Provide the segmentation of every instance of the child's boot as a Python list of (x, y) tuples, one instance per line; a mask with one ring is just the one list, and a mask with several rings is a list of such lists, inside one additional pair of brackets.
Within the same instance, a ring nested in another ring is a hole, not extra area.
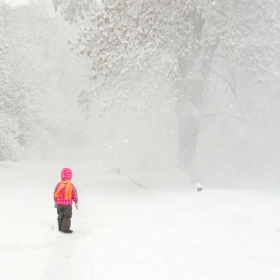
[(63, 233), (72, 233), (73, 231), (69, 229), (65, 230), (63, 230)]

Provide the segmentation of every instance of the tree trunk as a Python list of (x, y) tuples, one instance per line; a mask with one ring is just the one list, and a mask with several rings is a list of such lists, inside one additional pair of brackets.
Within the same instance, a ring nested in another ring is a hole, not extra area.
[(179, 166), (187, 171), (192, 178), (196, 177), (196, 172), (195, 161), (197, 149), (197, 144), (200, 125), (200, 121), (199, 112), (198, 108), (202, 101), (204, 85), (203, 81), (194, 80), (188, 84), (184, 84), (179, 90), (177, 101), (177, 105), (176, 109), (177, 117), (179, 125), (179, 144), (178, 153)]
[(188, 15), (186, 18), (190, 23), (193, 28), (191, 33), (186, 40), (183, 47), (187, 51), (187, 55), (179, 57), (180, 81), (178, 85), (178, 90), (176, 112), (179, 125), (179, 153), (178, 157), (179, 161), (179, 166), (187, 171), (193, 181), (197, 181), (198, 177), (196, 170), (196, 158), (198, 138), (201, 123), (200, 116), (201, 107), (203, 103), (203, 98), (205, 95), (205, 86), (208, 80), (212, 61), (219, 44), (219, 38), (216, 39), (212, 46), (210, 45), (202, 51), (199, 43), (202, 39), (202, 33), (204, 22), (201, 12), (197, 10)]
[(187, 51), (187, 55), (179, 57), (180, 81), (178, 85), (178, 91), (176, 111), (179, 125), (179, 144), (178, 153), (179, 166), (187, 171), (192, 179), (196, 180), (196, 171), (195, 162), (199, 130), (200, 126), (199, 107), (202, 105), (205, 80), (204, 77), (204, 72), (201, 53), (198, 47), (197, 41), (200, 41), (202, 37), (203, 20), (200, 11), (190, 13), (186, 18), (190, 23), (192, 27), (192, 32), (185, 41), (183, 48)]

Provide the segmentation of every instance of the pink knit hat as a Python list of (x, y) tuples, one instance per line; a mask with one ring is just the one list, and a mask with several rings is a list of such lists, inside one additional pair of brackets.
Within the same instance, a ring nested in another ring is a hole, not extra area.
[(72, 170), (68, 168), (63, 168), (61, 172), (61, 180), (63, 181), (67, 181), (72, 179)]

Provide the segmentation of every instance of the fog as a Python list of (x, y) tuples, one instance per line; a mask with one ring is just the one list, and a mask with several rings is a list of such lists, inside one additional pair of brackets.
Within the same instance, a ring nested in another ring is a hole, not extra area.
[(280, 2), (271, 0), (214, 0), (0, 0), (0, 264), (0, 279), (31, 279), (166, 280), (225, 280), (276, 280), (280, 279), (280, 222), (280, 152), (280, 59)]
[[(196, 49), (191, 40), (185, 43), (185, 39), (175, 48), (157, 49), (142, 53), (143, 59), (131, 64), (133, 53), (129, 47), (123, 49), (123, 67), (111, 54), (111, 61), (116, 68), (105, 74), (95, 64), (94, 58), (100, 55), (96, 49), (105, 47), (98, 43), (91, 47), (96, 50), (93, 55), (84, 55), (88, 48), (86, 44), (77, 46), (79, 36), (84, 43), (83, 32), (89, 25), (88, 19), (78, 19), (72, 24), (65, 11), (66, 7), (61, 4), (56, 12), (51, 0), (25, 1), (14, 0), (9, 7), (2, 8), (1, 39), (6, 44), (2, 49), (2, 63), (6, 68), (2, 71), (8, 78), (1, 80), (1, 152), (0, 157), (2, 161), (49, 160), (71, 160), (95, 162), (108, 168), (120, 168), (123, 175), (132, 172), (169, 172), (175, 176), (178, 171), (186, 173), (190, 182), (231, 186), (240, 181), (251, 181), (279, 183), (280, 140), (279, 135), (279, 66), (278, 17), (274, 21), (270, 31), (262, 32), (269, 23), (265, 15), (260, 18), (258, 26), (254, 27), (254, 20), (235, 33), (229, 33), (234, 39), (220, 36), (219, 47), (209, 41), (205, 46), (204, 52)], [(240, 7), (225, 7), (217, 0), (216, 7), (224, 10), (231, 18), (226, 18), (228, 26), (240, 24), (239, 20), (234, 19)], [(214, 25), (210, 22), (203, 25), (204, 42), (219, 31), (219, 22)], [(262, 11), (269, 13), (275, 8), (270, 1), (262, 1)], [(210, 66), (202, 59), (210, 48), (214, 51)], [(172, 54), (189, 49), (189, 57), (178, 55), (175, 60)], [(178, 67), (176, 75), (170, 74), (173, 66)], [(254, 15), (255, 7), (244, 16)], [(102, 9), (103, 5), (99, 0), (97, 9)], [(163, 36), (169, 36), (173, 31), (168, 30)], [(242, 46), (234, 36), (239, 36)], [(135, 48), (140, 53), (140, 43)], [(236, 49), (228, 51), (232, 47)]]

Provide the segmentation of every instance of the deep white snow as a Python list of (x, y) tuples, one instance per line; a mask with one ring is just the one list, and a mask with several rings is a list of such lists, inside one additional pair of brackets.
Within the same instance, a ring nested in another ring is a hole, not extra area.
[[(150, 174), (111, 174), (109, 169), (92, 162), (39, 162), (5, 163), (1, 162), (0, 170), (0, 279), (54, 279), (62, 280), (66, 279), (123, 280), (211, 280), (237, 280), (280, 279), (280, 191), (270, 186), (257, 187), (244, 184), (234, 188), (217, 188), (203, 185), (203, 192), (198, 192), (188, 184), (184, 175), (174, 171)], [(73, 171), (73, 181), (79, 193), (79, 210), (73, 209), (72, 228), (75, 232), (71, 235), (62, 234), (57, 230), (56, 211), (53, 206), (52, 194), (63, 167), (70, 167)]]

